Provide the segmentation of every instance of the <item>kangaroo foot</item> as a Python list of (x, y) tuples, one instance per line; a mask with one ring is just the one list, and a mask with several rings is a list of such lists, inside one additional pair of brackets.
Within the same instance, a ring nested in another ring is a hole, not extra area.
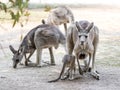
[(68, 79), (71, 81), (74, 80), (74, 76), (72, 75), (73, 76), (70, 75)]
[(41, 67), (41, 65), (34, 63), (29, 63), (28, 66), (31, 67)]
[(36, 67), (41, 67), (41, 65), (39, 64), (35, 64)]
[(28, 66), (28, 62), (26, 60), (25, 62), (25, 66)]
[(69, 78), (69, 74), (67, 75), (65, 75), (61, 77), (61, 80), (65, 80)]
[(20, 62), (19, 65), (24, 65), (24, 64)]
[(93, 71), (92, 73), (91, 71), (91, 74), (95, 79), (100, 80), (100, 75), (97, 71)]
[(54, 61), (53, 64), (51, 61), (51, 63), (48, 61), (43, 61), (42, 59), (42, 63), (46, 63), (44, 64), (55, 66), (55, 65)]

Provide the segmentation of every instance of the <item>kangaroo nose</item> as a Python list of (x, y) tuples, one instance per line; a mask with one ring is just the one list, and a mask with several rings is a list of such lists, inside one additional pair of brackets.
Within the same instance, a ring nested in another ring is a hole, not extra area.
[(84, 41), (81, 41), (81, 45), (85, 44), (84, 43)]

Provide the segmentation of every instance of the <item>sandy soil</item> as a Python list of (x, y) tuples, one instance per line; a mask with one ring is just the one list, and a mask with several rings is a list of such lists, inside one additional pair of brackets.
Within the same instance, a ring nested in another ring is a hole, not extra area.
[[(119, 60), (120, 54), (120, 25), (119, 21), (120, 19), (120, 9), (118, 8), (108, 7), (110, 8), (103, 7), (100, 7), (96, 8), (72, 8), (72, 10), (75, 16), (75, 20), (87, 20), (91, 22), (93, 22), (99, 27), (100, 31), (100, 41), (96, 57), (96, 68), (100, 73), (100, 80), (97, 80), (92, 77), (88, 74), (84, 74), (84, 76), (79, 76), (79, 78), (75, 80), (71, 81), (67, 80), (63, 81), (59, 81), (54, 83), (48, 83), (47, 81), (55, 78), (58, 77), (60, 71), (62, 66), (61, 58), (65, 53), (63, 46), (59, 45), (61, 46), (56, 50), (54, 50), (55, 58), (56, 62), (56, 66), (49, 66), (45, 65), (41, 68), (37, 67), (27, 67), (18, 65), (17, 69), (13, 69), (12, 66), (12, 62), (11, 57), (12, 59), (12, 54), (9, 49), (8, 46), (11, 44), (17, 49), (20, 43), (20, 34), (21, 34), (25, 35), (29, 30), (36, 26), (40, 24), (41, 22), (40, 23), (41, 18), (45, 18), (48, 14), (42, 11), (44, 10), (35, 10), (29, 11), (33, 13), (31, 13), (30, 22), (22, 28), (18, 25), (14, 28), (11, 28), (11, 24), (6, 22), (1, 22), (0, 25), (0, 53), (0, 90), (120, 90), (120, 58)], [(47, 49), (46, 48), (43, 52), (43, 60), (45, 61), (49, 61), (49, 53)], [(31, 57), (31, 61), (35, 62), (35, 54)], [(63, 33), (64, 32), (63, 28), (61, 25), (60, 27)], [(4, 28), (1, 27), (2, 25)]]

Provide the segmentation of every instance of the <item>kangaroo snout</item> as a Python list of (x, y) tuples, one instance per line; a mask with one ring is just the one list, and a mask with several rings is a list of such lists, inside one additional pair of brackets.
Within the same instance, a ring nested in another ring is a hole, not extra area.
[(13, 68), (16, 68), (18, 63), (19, 63), (19, 61), (15, 62), (13, 60)]
[(81, 41), (81, 45), (84, 45), (84, 41)]

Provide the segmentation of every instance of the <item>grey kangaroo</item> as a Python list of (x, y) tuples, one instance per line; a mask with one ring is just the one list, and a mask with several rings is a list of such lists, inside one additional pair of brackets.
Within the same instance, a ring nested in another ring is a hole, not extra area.
[[(85, 64), (86, 70), (87, 72), (90, 66), (91, 68), (91, 74), (97, 79), (99, 79), (99, 75), (100, 74), (96, 73), (94, 66), (95, 58), (97, 47), (99, 40), (99, 31), (97, 27), (97, 26), (94, 25), (94, 23), (90, 23), (90, 22), (83, 20), (85, 21), (80, 21), (75, 23), (75, 24), (70, 26), (68, 30), (67, 41), (67, 46), (68, 54), (70, 54), (70, 56), (73, 52), (73, 50), (76, 56), (79, 68), (79, 73), (82, 74), (83, 74), (83, 71), (80, 66), (78, 59), (82, 59), (81, 60), (83, 59)], [(84, 59), (88, 58), (86, 57), (89, 56), (89, 60), (87, 61)]]
[[(12, 60), (13, 58), (13, 67), (16, 68), (18, 63), (22, 60), (23, 56), (25, 56), (25, 65), (28, 65), (29, 58), (31, 57), (35, 50), (39, 48), (38, 47), (36, 48), (36, 45), (39, 46), (35, 43), (41, 43), (41, 46), (39, 47), (44, 48), (42, 47), (47, 48), (49, 48), (50, 55), (51, 59), (51, 64), (53, 65), (55, 64), (54, 59), (52, 48), (52, 47), (55, 43), (57, 47), (59, 42), (63, 44), (64, 42), (65, 44), (65, 39), (64, 35), (60, 32), (58, 28), (55, 27), (50, 25), (44, 24), (45, 25), (40, 25), (31, 30), (24, 38), (21, 44), (20, 45), (18, 50), (16, 50), (10, 45), (9, 47), (10, 49), (13, 53), (14, 54)], [(53, 39), (54, 37), (54, 40), (57, 42), (53, 43), (54, 42), (49, 43), (47, 42), (50, 42), (51, 39)], [(39, 37), (41, 37), (41, 40), (35, 40)], [(26, 55), (28, 52), (29, 54), (29, 55), (27, 58)], [(39, 35), (36, 36), (35, 33), (36, 35), (39, 31)], [(49, 47), (49, 45), (47, 44), (51, 44), (51, 47)], [(53, 37), (52, 38), (49, 39), (49, 37)], [(38, 65), (38, 63), (35, 64)], [(37, 62), (39, 62), (38, 60)]]
[[(21, 61), (24, 55), (25, 59), (25, 65), (27, 66), (28, 65), (28, 61), (36, 49), (34, 42), (34, 36), (35, 32), (37, 29), (38, 28), (42, 27), (40, 25), (36, 27), (29, 31), (26, 36), (25, 36), (18, 49), (19, 50), (15, 50), (11, 44), (9, 47), (13, 54), (13, 59), (12, 57), (13, 63), (13, 68), (16, 68), (18, 63), (21, 62)], [(27, 58), (26, 54), (28, 54), (29, 52), (29, 56)]]
[(64, 78), (63, 76), (63, 79), (67, 79), (69, 77), (70, 80), (73, 80), (74, 76), (73, 78), (73, 70), (75, 74), (75, 56), (71, 55), (64, 55), (63, 60), (62, 58), (63, 65), (62, 69), (58, 78), (47, 82), (55, 82), (59, 80), (59, 78), (60, 80), (63, 74), (64, 76), (65, 68), (69, 67), (68, 68), (68, 69), (66, 73), (67, 74)]
[(51, 10), (47, 18), (47, 24), (59, 26), (58, 25), (64, 24), (65, 33), (67, 36), (67, 23), (74, 23), (74, 16), (72, 12), (68, 7), (64, 6), (59, 6)]

